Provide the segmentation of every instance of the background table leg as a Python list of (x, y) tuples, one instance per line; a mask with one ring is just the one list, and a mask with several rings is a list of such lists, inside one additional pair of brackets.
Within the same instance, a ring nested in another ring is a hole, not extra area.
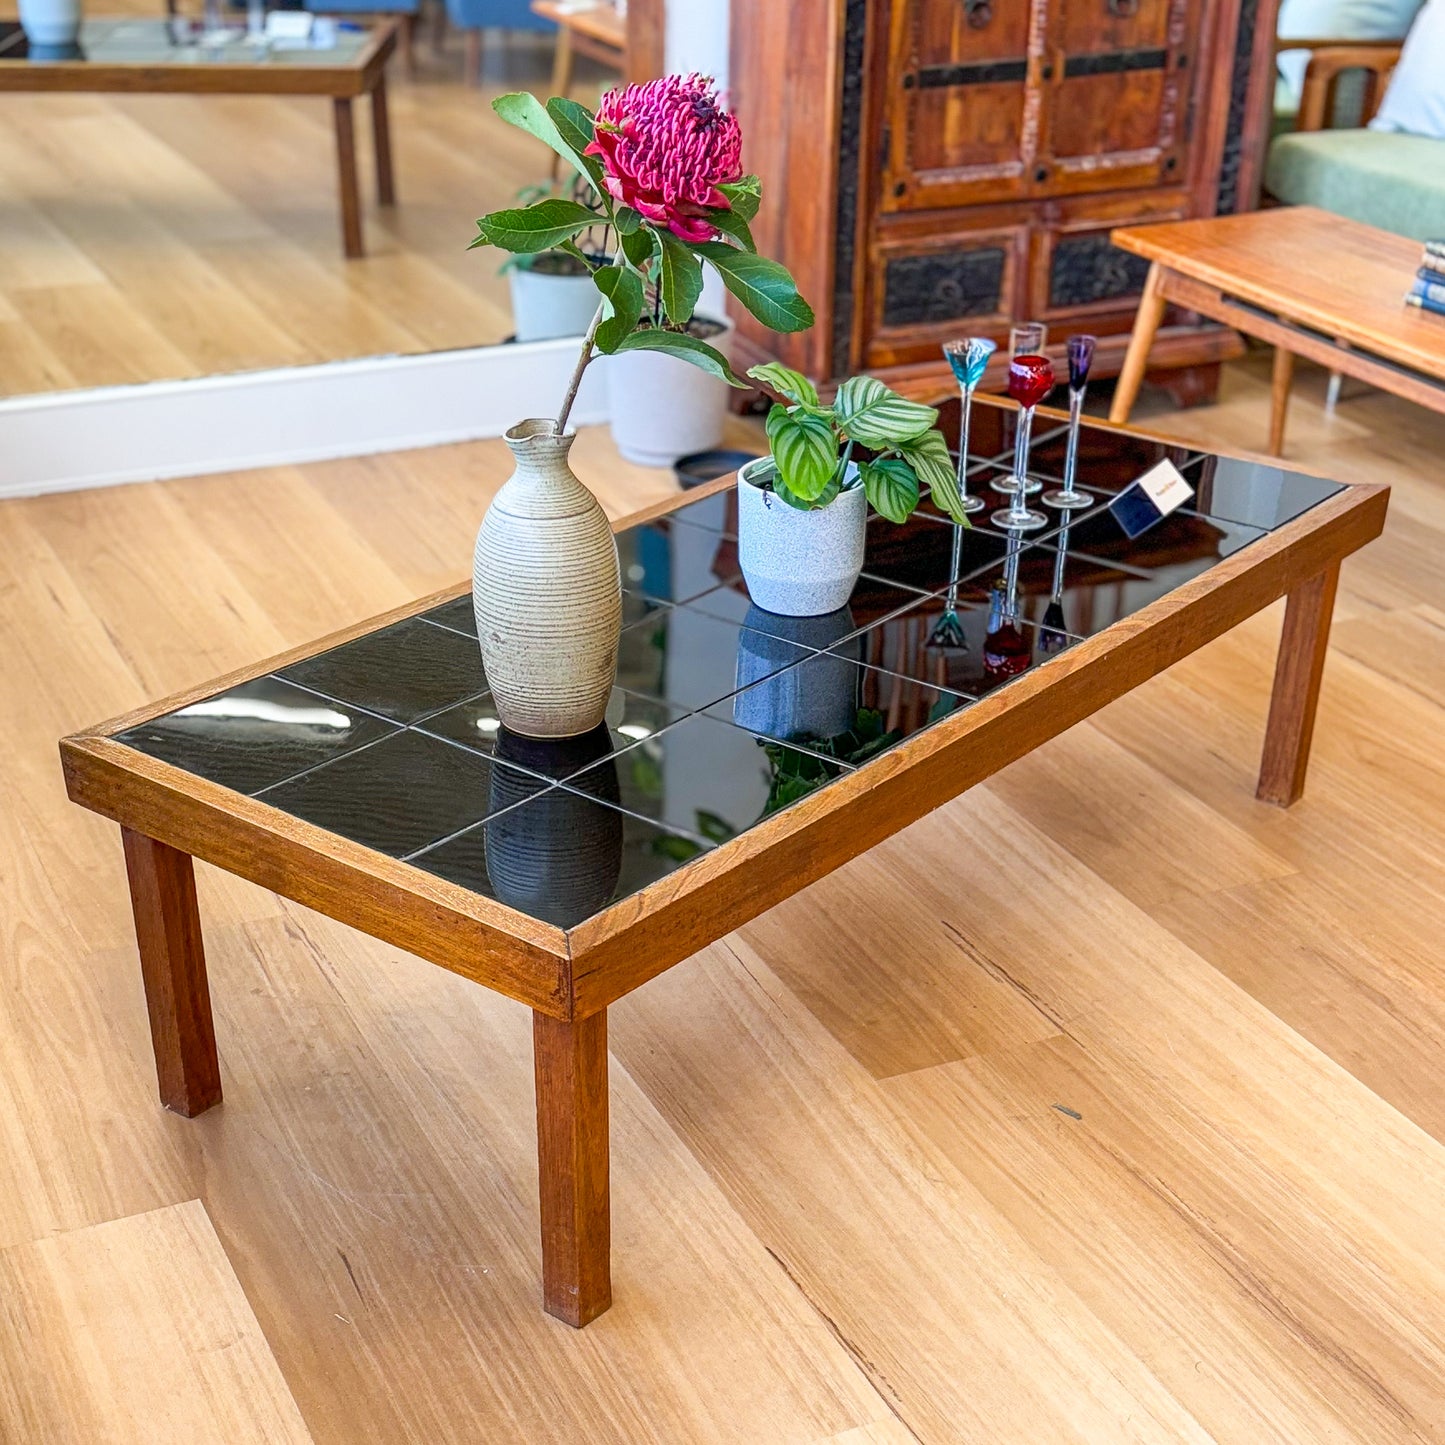
[(1127, 422), (1143, 381), (1150, 349), (1165, 312), (1166, 304), (1162, 289), (1162, 267), (1155, 261), (1150, 268), (1139, 304), (1131, 337), (1110, 408), (1109, 421), (1119, 425)]
[(611, 1304), (607, 1045), (605, 1010), (570, 1024), (534, 1011), (534, 1054), (539, 1158), (544, 1306), (548, 1312), (576, 1328), (583, 1326), (606, 1310)]
[(122, 835), (161, 1100), (164, 1106), (190, 1118), (221, 1102), (222, 1094), (191, 856), (124, 827)]
[(1336, 563), (1289, 593), (1278, 657), (1257, 793), (1258, 798), (1287, 808), (1299, 799), (1303, 793), (1340, 565)]
[(1282, 456), (1287, 414), (1295, 363), (1295, 356), (1284, 347), (1276, 346), (1273, 359), (1270, 424), (1268, 455)]
[(349, 97), (333, 97), (344, 252), (348, 258), (359, 258), (364, 254), (361, 223), (361, 214), (352, 107)]
[(386, 80), (383, 72), (372, 92), (371, 105), (379, 204), (389, 206), (395, 204), (395, 188), (393, 162), (390, 133)]

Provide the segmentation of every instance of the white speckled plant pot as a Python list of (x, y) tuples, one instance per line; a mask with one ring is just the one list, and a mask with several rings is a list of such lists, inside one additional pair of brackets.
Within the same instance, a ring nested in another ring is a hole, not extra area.
[(585, 733), (601, 724), (615, 679), (621, 620), (620, 568), (613, 532), (600, 505), (567, 465), (574, 434), (557, 437), (551, 420), (528, 420), (504, 434), (517, 468), (490, 504), (478, 534), (474, 556), (473, 603), (485, 671), (502, 723), (512, 732), (531, 738), (563, 738)]
[(863, 565), (867, 511), (867, 499), (861, 484), (846, 485), (832, 503), (819, 509), (803, 512), (779, 500), (771, 490), (752, 481), (751, 477), (771, 469), (771, 458), (760, 458), (744, 466), (738, 475), (739, 531), (739, 561), (753, 602), (768, 611), (788, 616), (816, 616), (842, 609), (848, 602)]
[(69, 46), (75, 43), (78, 37), (81, 18), (81, 0), (19, 0), (19, 18), (26, 37), (31, 45), (45, 47)]

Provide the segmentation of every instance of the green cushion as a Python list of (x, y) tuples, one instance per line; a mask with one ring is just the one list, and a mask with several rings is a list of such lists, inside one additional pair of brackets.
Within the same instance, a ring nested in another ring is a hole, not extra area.
[(1291, 204), (1308, 204), (1418, 240), (1445, 236), (1445, 141), (1421, 136), (1365, 130), (1333, 130), (1280, 136), (1270, 146), (1264, 186), (1278, 200)]

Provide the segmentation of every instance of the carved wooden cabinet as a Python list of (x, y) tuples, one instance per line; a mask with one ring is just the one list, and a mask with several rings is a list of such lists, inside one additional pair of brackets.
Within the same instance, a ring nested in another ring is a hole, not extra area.
[[(1272, 94), (1275, 0), (789, 0), (733, 0), (732, 93), (745, 130), (745, 162), (764, 178), (765, 207), (755, 227), (761, 250), (788, 263), (818, 314), (818, 327), (802, 336), (779, 338), (738, 315), (745, 350), (781, 357), (822, 382), (865, 368), (921, 394), (947, 389), (940, 342), (961, 333), (987, 333), (1005, 344), (1011, 323), (1044, 320), (1054, 341), (1083, 329), (1101, 336), (1097, 372), (1111, 375), (1120, 365), (1147, 266), (1107, 242), (1112, 226), (1230, 211), (1252, 205)], [(1229, 331), (1178, 316), (1159, 333), (1154, 366), (1194, 368), (1194, 381), (1207, 386), (1217, 363), (1240, 348)]]

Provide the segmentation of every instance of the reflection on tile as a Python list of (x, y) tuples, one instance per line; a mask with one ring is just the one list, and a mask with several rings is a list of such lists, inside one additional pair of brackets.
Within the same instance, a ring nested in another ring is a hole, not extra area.
[(572, 789), (551, 788), (530, 801), (409, 859), (416, 866), (558, 927), (571, 927), (611, 904), (670, 874), (707, 849), (705, 841), (677, 834)]
[(614, 687), (608, 706), (605, 726), (579, 738), (550, 741), (524, 739), (503, 729), (493, 694), (486, 693), (417, 723), (418, 729), (502, 759), (546, 777), (559, 780), (595, 762), (601, 756), (622, 750), (656, 733), (685, 714), (661, 701), (632, 694)]
[(661, 521), (625, 529), (617, 535), (623, 587), (632, 594), (665, 602), (684, 602), (738, 576), (736, 540), (698, 526), (674, 526)]
[(855, 585), (846, 607), (815, 617), (792, 617), (773, 613), (753, 604), (744, 578), (713, 590), (690, 602), (687, 607), (783, 639), (799, 646), (821, 651), (860, 628), (918, 601), (920, 591), (864, 573)]
[[(916, 514), (901, 526), (878, 518), (868, 525), (864, 569), (869, 576), (923, 592), (934, 592), (947, 586), (952, 575), (955, 526), (932, 515)], [(960, 576), (968, 576), (1001, 560), (1007, 554), (1008, 538), (992, 530), (975, 527), (960, 529)]]
[(772, 746), (716, 715), (693, 714), (652, 738), (568, 781), (567, 787), (593, 790), (606, 771), (615, 767), (621, 806), (635, 814), (712, 843), (721, 843), (835, 777), (842, 769), (838, 764), (796, 749)]
[(1208, 518), (1186, 511), (1175, 511), (1139, 537), (1130, 540), (1108, 510), (1075, 521), (1070, 528), (1069, 549), (1107, 561), (1118, 562), (1139, 571), (1168, 573), (1170, 587), (1177, 586), (1264, 535), (1259, 529), (1218, 518)]
[(475, 639), (412, 617), (360, 637), (338, 647), (286, 667), (279, 675), (331, 697), (405, 723), (485, 690), (486, 684), (479, 648)]
[(270, 676), (253, 680), (122, 733), (119, 742), (239, 792), (252, 793), (384, 737), (394, 730), (393, 725)]
[(1211, 517), (1242, 523), (1269, 531), (1288, 522), (1343, 489), (1343, 484), (1265, 464), (1229, 458), (1207, 457), (1197, 472), (1188, 476), (1198, 492), (1190, 508)]
[(628, 690), (687, 710), (701, 708), (760, 678), (808, 655), (805, 648), (684, 606), (670, 608), (622, 630), (617, 683)]
[(857, 767), (969, 702), (967, 698), (928, 682), (859, 664), (868, 634), (843, 642), (835, 652), (816, 655), (707, 709), (707, 716), (727, 719), (740, 729)]
[(426, 620), (473, 637), (477, 637), (475, 617), (471, 593), (467, 592), (461, 596), (439, 606), (421, 615)]
[(730, 487), (723, 491), (687, 504), (669, 515), (668, 520), (675, 523), (700, 527), (710, 531), (736, 537), (738, 516), (736, 488)]
[(261, 793), (264, 802), (378, 851), (402, 857), (484, 818), (549, 784), (471, 751), (404, 729), (380, 742)]

